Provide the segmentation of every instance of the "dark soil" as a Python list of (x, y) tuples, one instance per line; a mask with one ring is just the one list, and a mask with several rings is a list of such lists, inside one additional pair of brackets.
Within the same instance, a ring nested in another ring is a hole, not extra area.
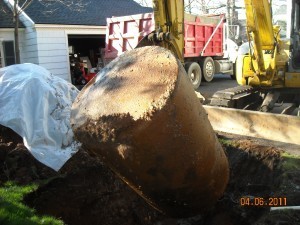
[(228, 186), (223, 198), (219, 200), (213, 211), (205, 215), (199, 215), (186, 219), (173, 219), (156, 211), (117, 177), (100, 161), (87, 153), (82, 149), (68, 161), (60, 171), (56, 172), (36, 161), (24, 146), (21, 138), (8, 128), (0, 126), (0, 185), (9, 180), (22, 184), (37, 182), (41, 185), (36, 191), (28, 195), (24, 200), (26, 204), (36, 209), (38, 213), (52, 215), (63, 220), (67, 225), (94, 225), (98, 224), (105, 225), (146, 225), (150, 224), (163, 225), (173, 225), (177, 224), (186, 225), (261, 225), (300, 224), (300, 211), (270, 211), (270, 207), (246, 206), (241, 206), (240, 202), (242, 197), (253, 199), (259, 197), (263, 198), (274, 197), (286, 197), (288, 205), (300, 205), (300, 171), (293, 170), (286, 173), (282, 168), (281, 150), (274, 147), (260, 145), (249, 139), (234, 140), (232, 144), (224, 143), (224, 148), (229, 159), (231, 172)]

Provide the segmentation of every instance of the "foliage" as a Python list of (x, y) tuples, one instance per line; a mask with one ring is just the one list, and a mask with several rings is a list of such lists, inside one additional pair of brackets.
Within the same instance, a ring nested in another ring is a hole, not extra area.
[(19, 186), (11, 182), (7, 182), (4, 186), (0, 188), (0, 224), (15, 225), (38, 225), (42, 224), (49, 225), (61, 225), (65, 224), (61, 221), (49, 216), (40, 216), (36, 215), (35, 210), (28, 207), (22, 203), (22, 200), (25, 195), (37, 189), (37, 185), (33, 184), (25, 186)]
[[(193, 13), (197, 12), (198, 13), (216, 13), (217, 10), (222, 9), (225, 13), (226, 7), (226, 2), (223, 1), (225, 0), (184, 0), (185, 6), (185, 11), (190, 13), (194, 12)], [(143, 6), (151, 7), (152, 5), (152, 0), (134, 0), (138, 3)]]
[(222, 146), (227, 147), (236, 147), (236, 143), (233, 141), (229, 139), (227, 139), (223, 137), (219, 137), (218, 139)]
[(283, 153), (282, 156), (283, 160), (284, 158), (283, 165), (283, 169), (286, 171), (296, 170), (300, 170), (300, 156), (298, 155), (292, 155), (287, 153)]

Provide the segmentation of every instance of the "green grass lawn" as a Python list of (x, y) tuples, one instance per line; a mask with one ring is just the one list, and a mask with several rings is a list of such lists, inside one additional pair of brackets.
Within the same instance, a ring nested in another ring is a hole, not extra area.
[(0, 187), (0, 224), (13, 225), (39, 225), (43, 224), (48, 225), (64, 225), (63, 221), (54, 218), (49, 216), (41, 216), (37, 215), (34, 209), (28, 207), (22, 203), (22, 200), (25, 195), (37, 189), (37, 185), (35, 184), (23, 186), (19, 186), (13, 183), (9, 182), (4, 185), (5, 186)]
[(294, 170), (300, 170), (300, 156), (298, 155), (292, 155), (288, 153), (283, 153), (282, 156), (284, 160), (283, 163), (283, 167), (284, 169), (289, 171)]

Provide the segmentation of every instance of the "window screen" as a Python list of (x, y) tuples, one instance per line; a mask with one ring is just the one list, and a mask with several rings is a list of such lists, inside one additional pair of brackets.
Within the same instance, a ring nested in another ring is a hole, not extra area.
[[(1, 45), (0, 46), (0, 68), (4, 67), (4, 65), (2, 65), (2, 58)], [(0, 44), (1, 44), (1, 43), (0, 42)]]
[(3, 41), (4, 57), (5, 66), (7, 66), (15, 64), (15, 59), (14, 46), (14, 42), (12, 41), (5, 41), (4, 43)]

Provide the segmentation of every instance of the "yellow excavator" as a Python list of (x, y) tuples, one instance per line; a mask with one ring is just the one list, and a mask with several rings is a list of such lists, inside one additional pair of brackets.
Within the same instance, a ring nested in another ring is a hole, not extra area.
[(172, 51), (175, 56), (184, 64), (183, 50), (184, 52), (184, 0), (153, 0), (153, 9), (155, 25), (155, 30), (151, 33), (142, 39), (137, 46), (136, 48), (146, 46), (157, 45), (168, 49)]
[[(283, 27), (273, 24), (272, 7), (272, 1), (266, 0), (244, 0), (246, 13), (248, 41), (246, 51), (239, 55), (236, 62), (236, 78), (239, 86), (219, 91), (214, 94), (209, 105), (204, 106), (213, 128), (217, 131), (250, 136), (296, 144), (300, 144), (300, 128), (299, 110), (300, 95), (300, 0), (287, 1), (287, 15), (280, 15), (281, 19), (286, 20)], [(153, 0), (155, 31), (145, 37), (137, 47), (148, 45), (159, 45), (169, 49), (184, 63), (183, 55), (184, 47), (183, 40), (184, 0)], [(285, 37), (281, 37), (285, 31)], [(276, 113), (264, 113), (271, 111)]]
[[(265, 112), (271, 111), (277, 103), (290, 103), (280, 112), (283, 114), (291, 114), (299, 107), (300, 95), (300, 76), (299, 23), (299, 1), (295, 0), (287, 3), (291, 12), (291, 18), (292, 26), (291, 39), (282, 40), (280, 36), (281, 28), (277, 25), (273, 25), (271, 9), (271, 2), (268, 0), (245, 0), (245, 5), (247, 21), (248, 49), (246, 53), (239, 56), (236, 63), (236, 77), (237, 81), (241, 86), (220, 91), (214, 94), (209, 105), (243, 109), (253, 109)], [(155, 24), (155, 31), (146, 37), (139, 43), (138, 47), (149, 45), (159, 45), (172, 51), (183, 64), (184, 62), (183, 54), (184, 48), (183, 25), (184, 15), (183, 11), (184, 4), (184, 0), (169, 1), (171, 0), (153, 0), (153, 5)]]
[(245, 4), (247, 23), (248, 49), (244, 54), (239, 54), (236, 64), (236, 76), (237, 82), (242, 86), (216, 92), (211, 101), (211, 105), (235, 108), (250, 109), (258, 110), (264, 112), (272, 111), (276, 106), (281, 105), (280, 113), (285, 114), (299, 114), (300, 92), (300, 73), (299, 28), (299, 1), (295, 0), (291, 1), (287, 1), (287, 17), (291, 14), (291, 18), (287, 18), (287, 32), (291, 32), (290, 38), (281, 38), (282, 27), (273, 24), (273, 17), (271, 11), (271, 3), (267, 0), (245, 0)]
[[(212, 206), (224, 192), (229, 175), (228, 161), (212, 128), (222, 131), (222, 125), (226, 132), (243, 134), (242, 126), (256, 135), (260, 133), (262, 137), (300, 144), (299, 135), (300, 120), (296, 117), (281, 115), (269, 116), (272, 114), (242, 110), (211, 106), (202, 108), (181, 65), (184, 61), (183, 56), (184, 25), (183, 0), (153, 0), (155, 31), (146, 36), (138, 46), (157, 45), (165, 48), (153, 47), (138, 48), (125, 53), (107, 65), (101, 73), (87, 84), (80, 93), (72, 106), (71, 117), (72, 128), (75, 136), (87, 150), (100, 157), (122, 179), (153, 206), (174, 216), (191, 216)], [(260, 108), (269, 107), (282, 97), (286, 95), (296, 100), (298, 95), (299, 75), (293, 68), (297, 68), (297, 50), (298, 46), (294, 41), (290, 46), (279, 38), (280, 28), (272, 26), (269, 0), (245, 0), (250, 51), (239, 58), (237, 78), (240, 84), (238, 99), (235, 91), (232, 99), (224, 99), (229, 103), (236, 100), (240, 103), (244, 99), (251, 101), (262, 98), (262, 93), (267, 93)], [(298, 21), (299, 1), (293, 1), (295, 11), (294, 16)], [(147, 73), (146, 80), (142, 82), (140, 78), (142, 73)], [(173, 54), (163, 48), (170, 49)], [(300, 35), (294, 32), (295, 37)], [(292, 59), (290, 63), (289, 55)]]

